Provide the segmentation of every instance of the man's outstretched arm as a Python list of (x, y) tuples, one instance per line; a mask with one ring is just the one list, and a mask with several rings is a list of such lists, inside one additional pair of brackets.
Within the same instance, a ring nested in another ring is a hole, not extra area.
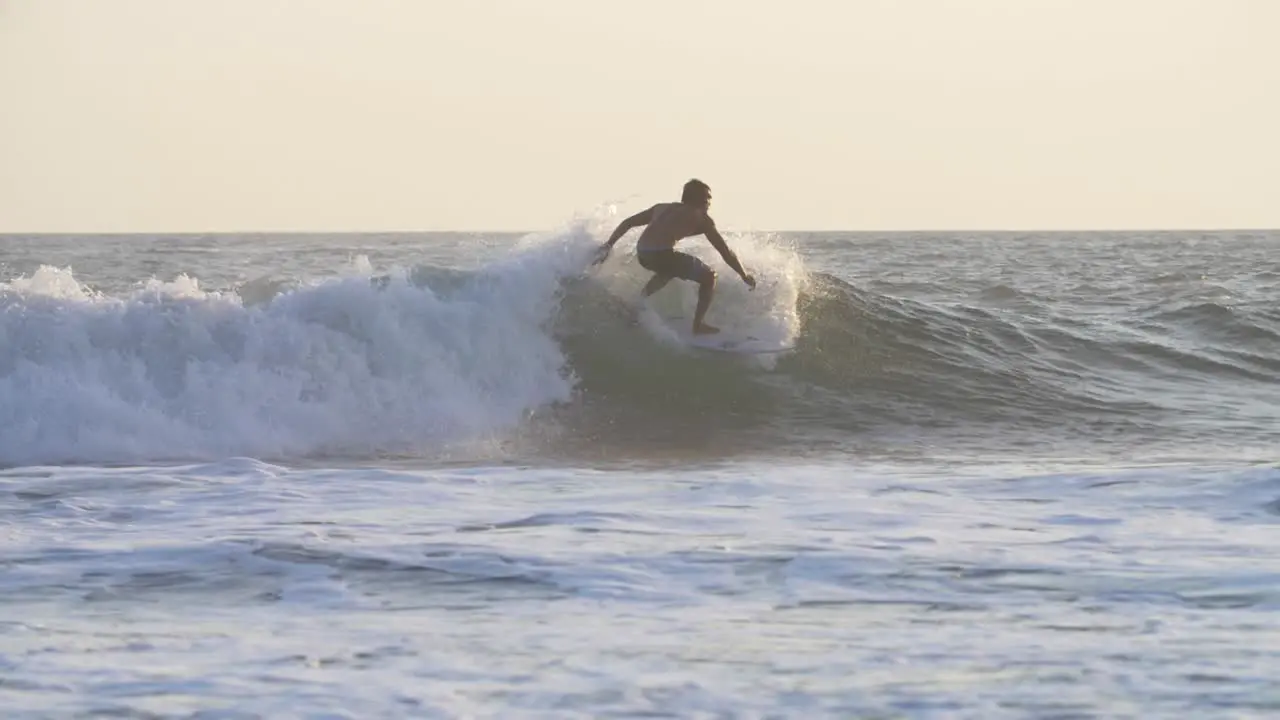
[(756, 283), (754, 278), (743, 269), (736, 255), (727, 245), (725, 241), (718, 231), (713, 220), (708, 217), (705, 235), (713, 246), (720, 254), (724, 260), (732, 269), (736, 271), (747, 285), (754, 288)]
[(639, 226), (647, 225), (652, 219), (654, 207), (650, 207), (623, 220), (600, 249), (596, 260), (597, 264), (604, 261), (613, 246), (632, 228)]

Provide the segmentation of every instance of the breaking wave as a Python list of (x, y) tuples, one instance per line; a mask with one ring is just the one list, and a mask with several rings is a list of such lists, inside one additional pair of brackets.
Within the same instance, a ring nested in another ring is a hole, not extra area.
[[(1133, 308), (1126, 323), (1073, 315), (1051, 299), (992, 283), (973, 304), (929, 302), (880, 293), (806, 268), (797, 249), (778, 236), (744, 235), (730, 241), (760, 282), (753, 292), (724, 270), (710, 320), (724, 328), (795, 345), (784, 355), (739, 356), (695, 350), (670, 341), (654, 318), (687, 323), (696, 297), (692, 285), (672, 282), (637, 319), (635, 299), (647, 275), (621, 250), (600, 268), (589, 265), (603, 231), (586, 220), (560, 232), (530, 236), (488, 266), (468, 271), (423, 265), (378, 274), (363, 262), (327, 278), (246, 284), (237, 290), (205, 292), (196, 277), (142, 281), (132, 293), (105, 295), (87, 288), (69, 268), (46, 267), (0, 288), (0, 464), (111, 463), (237, 456), (280, 458), (307, 456), (429, 455), (458, 444), (501, 443), (515, 436), (540, 438), (531, 453), (592, 444), (608, 449), (665, 442), (710, 445), (731, 436), (759, 451), (868, 434), (926, 435), (944, 428), (954, 435), (1029, 432), (1060, 438), (1158, 432), (1169, 418), (1231, 406), (1243, 431), (1270, 417), (1249, 407), (1280, 381), (1280, 314), (1266, 307), (1232, 307), (1203, 298), (1174, 296)], [(690, 249), (721, 268), (713, 252), (697, 244)]]

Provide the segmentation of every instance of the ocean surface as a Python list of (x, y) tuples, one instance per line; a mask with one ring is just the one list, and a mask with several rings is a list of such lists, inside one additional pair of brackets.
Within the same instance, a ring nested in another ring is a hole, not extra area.
[(1038, 718), (1275, 717), (1280, 697), (1280, 232), (1022, 233), (727, 233), (759, 287), (750, 291), (701, 239), (683, 243), (721, 273), (709, 322), (793, 348), (749, 357), (690, 348), (673, 340), (668, 323), (687, 323), (696, 289), (676, 281), (638, 310), (635, 296), (647, 277), (633, 259), (634, 232), (600, 267), (589, 261), (617, 218), (597, 215), (537, 235), (455, 234), (0, 236), (0, 707), (5, 718), (795, 717)]

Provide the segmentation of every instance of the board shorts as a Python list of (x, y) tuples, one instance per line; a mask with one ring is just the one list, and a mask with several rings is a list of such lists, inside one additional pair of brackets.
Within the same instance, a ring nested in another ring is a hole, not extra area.
[(637, 258), (640, 265), (656, 274), (700, 282), (705, 278), (713, 276), (713, 272), (707, 265), (697, 258), (688, 254), (669, 249), (662, 250), (637, 250)]

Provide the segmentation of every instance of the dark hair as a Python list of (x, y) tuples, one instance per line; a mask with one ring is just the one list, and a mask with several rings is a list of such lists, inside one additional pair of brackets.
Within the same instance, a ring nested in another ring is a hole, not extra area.
[(696, 202), (706, 198), (710, 193), (710, 189), (708, 185), (700, 180), (696, 179), (691, 179), (684, 184), (681, 201), (685, 203)]

